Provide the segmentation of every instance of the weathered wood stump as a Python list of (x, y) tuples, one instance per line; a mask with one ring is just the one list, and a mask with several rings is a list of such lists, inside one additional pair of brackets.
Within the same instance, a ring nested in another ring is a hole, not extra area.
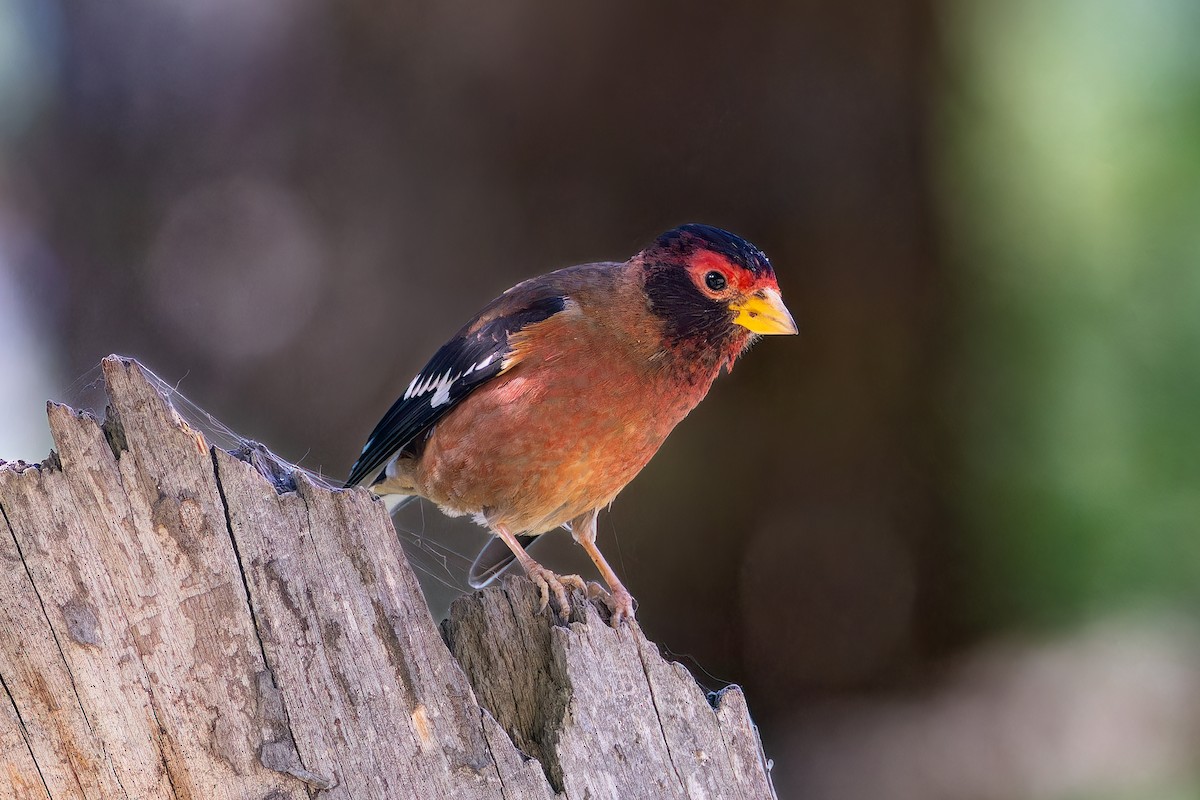
[(136, 362), (113, 356), (102, 362), (110, 403), (105, 422), (53, 403), (48, 411), (57, 451), (41, 466), (0, 463), (0, 798), (237, 798), (511, 798), (773, 798), (766, 765), (740, 690), (733, 686), (716, 697), (715, 708), (683, 667), (664, 661), (635, 625), (613, 630), (579, 597), (566, 627), (537, 612), (533, 587), (517, 578), (457, 601), (441, 633), (430, 616), (383, 506), (362, 490), (330, 490), (296, 473), (281, 486), (253, 465), (209, 444), (183, 422)]

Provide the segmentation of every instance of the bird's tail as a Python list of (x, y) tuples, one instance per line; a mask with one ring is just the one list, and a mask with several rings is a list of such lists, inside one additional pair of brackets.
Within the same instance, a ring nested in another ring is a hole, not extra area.
[[(472, 564), (468, 576), (468, 581), (471, 587), (477, 589), (485, 587), (497, 578), (515, 561), (516, 557), (503, 540), (498, 537), (492, 537), (484, 546)], [(517, 535), (516, 538), (522, 548), (526, 548), (538, 537), (529, 535)]]

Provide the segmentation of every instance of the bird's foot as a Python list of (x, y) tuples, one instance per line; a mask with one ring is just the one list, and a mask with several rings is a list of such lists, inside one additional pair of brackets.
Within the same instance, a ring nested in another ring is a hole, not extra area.
[(560, 620), (564, 622), (569, 618), (571, 608), (568, 591), (588, 591), (585, 582), (577, 575), (559, 575), (539, 565), (535, 565), (527, 571), (530, 579), (539, 590), (540, 598), (539, 612), (544, 611), (550, 604)]
[(637, 602), (623, 586), (619, 586), (617, 590), (611, 591), (607, 590), (598, 583), (588, 583), (586, 593), (589, 600), (602, 602), (610, 611), (610, 625), (617, 629), (625, 620), (634, 621)]

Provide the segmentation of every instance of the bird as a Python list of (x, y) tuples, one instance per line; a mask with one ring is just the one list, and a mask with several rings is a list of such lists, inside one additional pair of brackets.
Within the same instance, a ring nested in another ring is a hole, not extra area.
[[(674, 428), (703, 399), (722, 370), (727, 370), (760, 336), (797, 334), (797, 327), (782, 298), (774, 269), (764, 252), (730, 231), (692, 222), (667, 231), (627, 261), (583, 264), (560, 269), (519, 283), (488, 304), (433, 355), (374, 428), (351, 470), (346, 486), (365, 486), (393, 509), (411, 497), (424, 497), (449, 516), (470, 516), (493, 534), (474, 560), (467, 579), (472, 588), (484, 588), (516, 561), (538, 589), (543, 611), (551, 602), (561, 621), (569, 617), (569, 591), (582, 590), (605, 601), (613, 628), (635, 618), (635, 601), (596, 545), (597, 516), (648, 463)], [(564, 527), (589, 556), (607, 587), (607, 592), (575, 575), (558, 575), (533, 559), (525, 549), (537, 536)]]

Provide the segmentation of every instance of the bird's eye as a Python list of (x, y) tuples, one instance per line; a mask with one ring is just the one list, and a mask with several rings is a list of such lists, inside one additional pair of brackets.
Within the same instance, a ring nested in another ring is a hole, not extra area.
[(724, 290), (727, 284), (725, 277), (719, 271), (709, 271), (705, 277), (705, 284), (711, 291), (718, 292)]

